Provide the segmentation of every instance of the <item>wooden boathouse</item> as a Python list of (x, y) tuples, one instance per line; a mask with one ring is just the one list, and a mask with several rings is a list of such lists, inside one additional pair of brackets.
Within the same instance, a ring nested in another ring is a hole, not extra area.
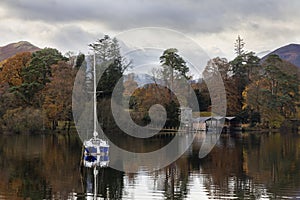
[(218, 130), (222, 129), (223, 130), (221, 131), (226, 133), (232, 131), (241, 131), (241, 124), (239, 120), (235, 117), (230, 117), (212, 116), (210, 117), (203, 117), (193, 118), (192, 121), (192, 126), (194, 130), (199, 131), (211, 131)]

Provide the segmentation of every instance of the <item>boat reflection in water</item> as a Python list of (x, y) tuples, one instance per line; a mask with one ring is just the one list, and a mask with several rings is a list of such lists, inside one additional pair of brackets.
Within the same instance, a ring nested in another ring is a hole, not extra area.
[(94, 137), (89, 140), (84, 141), (83, 146), (82, 166), (81, 167), (82, 178), (87, 181), (82, 181), (86, 183), (86, 195), (87, 199), (91, 199), (95, 200), (101, 197), (98, 197), (98, 182), (97, 182), (99, 170), (102, 168), (108, 167), (109, 161), (109, 145), (107, 141), (100, 139), (96, 137)]

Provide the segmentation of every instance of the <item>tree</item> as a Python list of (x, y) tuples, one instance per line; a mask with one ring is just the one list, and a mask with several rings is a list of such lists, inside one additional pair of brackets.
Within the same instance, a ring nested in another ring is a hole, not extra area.
[[(193, 110), (208, 111), (208, 109), (211, 104), (210, 95), (207, 86), (203, 80), (202, 82), (194, 83), (191, 86), (193, 89), (197, 99), (197, 102), (189, 101), (190, 103), (189, 105)], [(196, 103), (196, 105), (192, 104), (191, 103)]]
[[(102, 124), (102, 128), (106, 129), (107, 128), (111, 129), (116, 126), (111, 110), (111, 98), (114, 90), (117, 97), (114, 102), (118, 105), (122, 105), (122, 97), (124, 90), (123, 84), (121, 84), (116, 87), (116, 85), (119, 81), (123, 83), (123, 74), (126, 69), (132, 64), (120, 55), (120, 47), (118, 42), (116, 38), (110, 38), (107, 34), (102, 38), (97, 40), (97, 41), (88, 45), (94, 51), (96, 60), (96, 75), (99, 80), (97, 86), (97, 99), (98, 103), (97, 107), (98, 111), (98, 117)], [(88, 64), (87, 67), (88, 75), (86, 80), (88, 87), (91, 91), (93, 87), (93, 66), (94, 62), (91, 57), (87, 59)]]
[[(100, 67), (96, 67), (98, 71), (97, 74), (103, 73), (98, 83), (97, 87), (97, 91), (103, 91), (101, 96), (105, 96), (110, 97), (117, 83), (122, 77), (125, 70), (130, 66), (130, 61), (129, 63), (121, 56), (120, 52), (120, 48), (118, 42), (116, 38), (111, 39), (107, 34), (102, 39), (98, 39), (95, 43), (89, 44), (89, 45), (96, 55), (97, 64), (100, 63)], [(107, 69), (103, 69), (105, 62), (109, 62), (109, 65)], [(124, 89), (120, 87), (118, 93), (122, 94)], [(92, 69), (88, 69), (92, 75)]]
[(29, 52), (25, 52), (23, 53), (19, 53), (12, 57), (7, 59), (4, 63), (2, 67), (2, 71), (0, 73), (0, 84), (2, 84), (7, 83), (10, 87), (17, 86), (21, 85), (23, 82), (23, 78), (21, 73), (23, 69), (27, 67), (29, 64), (31, 60), (31, 53)]
[(6, 88), (5, 86), (2, 93), (1, 91), (0, 98), (0, 119), (5, 114), (7, 110), (12, 110), (23, 106), (23, 102), (18, 99), (17, 96), (10, 92), (8, 86)]
[(163, 77), (166, 82), (171, 81), (171, 87), (175, 78), (178, 79), (180, 79), (183, 77), (188, 80), (192, 78), (186, 74), (189, 72), (189, 68), (187, 67), (186, 63), (182, 57), (178, 54), (178, 50), (175, 48), (169, 48), (171, 49), (166, 49), (163, 53), (163, 54), (160, 58), (160, 62), (163, 68), (161, 72), (162, 72)]
[[(38, 100), (34, 101), (35, 95), (39, 93), (51, 79), (48, 79), (52, 76), (51, 71), (51, 65), (56, 64), (60, 61), (64, 60), (64, 61), (68, 60), (56, 49), (46, 48), (32, 54), (32, 58), (28, 66), (22, 69), (21, 74), (23, 80), (22, 84), (14, 87), (11, 89), (15, 92), (23, 99), (26, 104), (30, 105), (41, 106), (41, 101)], [(40, 97), (36, 99), (42, 99)]]
[(76, 74), (76, 70), (72, 68), (72, 66), (65, 62), (59, 61), (57, 65), (52, 65), (51, 70), (52, 77), (51, 82), (47, 83), (43, 91), (44, 99), (43, 105), (43, 109), (48, 119), (48, 120), (52, 122), (52, 129), (55, 129), (56, 122), (59, 120), (64, 121), (68, 121), (68, 131), (70, 127), (70, 122), (72, 119), (72, 93), (74, 81)]
[(243, 49), (245, 44), (243, 40), (240, 36), (239, 34), (237, 40), (236, 38), (236, 43), (234, 45), (235, 49), (234, 49), (236, 53), (237, 56), (240, 56), (245, 53)]
[(227, 111), (227, 115), (233, 115), (233, 116), (240, 112), (241, 108), (237, 105), (241, 104), (239, 103), (240, 99), (238, 93), (238, 88), (232, 75), (231, 66), (231, 65), (227, 60), (226, 58), (222, 58), (216, 57), (209, 61), (203, 73), (204, 74), (206, 79), (210, 77), (218, 77), (219, 72), (223, 80), (224, 86), (226, 91)]
[(276, 55), (271, 55), (264, 61), (262, 65), (262, 69), (257, 74), (254, 81), (245, 88), (243, 95), (245, 100), (244, 104), (244, 108), (250, 108), (253, 113), (259, 113), (262, 123), (267, 124), (270, 126), (279, 127), (284, 119), (296, 115), (296, 104), (299, 100), (299, 79), (296, 72), (298, 71), (297, 67), (287, 62), (282, 60)]
[[(178, 54), (178, 50), (175, 48), (170, 48), (165, 50), (160, 58), (160, 62), (162, 66), (162, 70), (160, 72), (162, 76), (161, 78), (164, 80), (166, 85), (169, 89), (170, 97), (170, 102), (169, 100), (170, 105), (167, 105), (167, 108), (171, 111), (175, 110), (179, 110), (179, 104), (177, 104), (172, 91), (175, 90), (175, 86), (177, 87), (176, 90), (178, 91), (180, 90), (187, 94), (179, 96), (179, 93), (177, 97), (178, 98), (182, 98), (183, 101), (187, 95), (188, 97), (190, 91), (186, 91), (186, 88), (184, 88), (184, 82), (191, 79), (192, 78), (188, 75), (189, 69), (186, 63), (182, 57)], [(176, 78), (176, 84), (173, 83)], [(178, 107), (170, 108), (173, 106), (177, 106)], [(174, 126), (177, 122), (172, 123)], [(178, 119), (178, 115), (177, 118), (173, 119)]]
[(179, 125), (179, 119), (178, 121), (179, 113), (179, 103), (177, 99), (176, 98), (172, 99), (170, 97), (171, 92), (168, 88), (160, 85), (154, 84), (148, 84), (144, 86), (144, 87), (136, 89), (133, 94), (131, 98), (133, 98), (135, 102), (135, 112), (136, 112), (140, 113), (143, 120), (144, 125), (148, 123), (150, 119), (149, 116), (148, 112), (151, 106), (158, 104), (162, 105), (165, 107), (167, 114), (167, 121), (165, 125), (165, 126), (170, 127), (175, 127)]
[[(186, 97), (189, 96), (190, 90), (186, 91), (184, 82), (191, 79), (191, 76), (188, 75), (189, 69), (187, 65), (185, 60), (178, 54), (178, 50), (175, 48), (170, 48), (165, 50), (160, 58), (160, 62), (162, 66), (161, 74), (164, 81), (167, 87), (169, 87), (169, 93), (170, 99), (165, 105), (167, 112), (167, 119), (166, 126), (170, 127), (174, 127), (179, 125), (178, 117), (179, 115), (179, 104), (178, 100), (174, 98), (173, 91), (175, 86), (177, 87), (176, 90), (178, 94), (177, 98), (181, 98), (181, 102), (186, 101), (185, 104), (187, 104)], [(183, 91), (183, 95), (179, 95), (178, 90)], [(174, 82), (175, 78), (177, 80), (175, 85)]]
[(85, 55), (81, 53), (79, 53), (75, 60), (75, 66), (74, 67), (78, 69), (81, 67), (85, 59)]
[[(291, 116), (295, 115), (296, 111), (296, 102), (299, 101), (299, 77), (298, 77), (299, 71), (297, 67), (287, 62), (282, 60), (276, 55), (271, 55), (263, 62), (264, 73), (263, 75), (268, 83), (269, 90), (271, 94), (275, 99), (278, 103), (277, 102), (281, 114), (285, 117)], [(298, 72), (298, 74), (296, 73), (294, 72)]]
[(5, 114), (3, 115), (3, 119), (4, 129), (9, 132), (16, 133), (33, 133), (41, 130), (42, 126), (42, 114), (40, 109), (37, 109), (32, 107), (28, 107), (22, 108), (24, 107), (18, 107), (18, 108), (7, 110)]
[(134, 79), (134, 73), (130, 73), (132, 74), (128, 74), (127, 79), (123, 84), (124, 86), (124, 91), (123, 95), (126, 96), (130, 96), (133, 91), (138, 88), (138, 84), (137, 83)]
[(234, 60), (230, 62), (230, 66), (232, 74), (232, 81), (236, 87), (236, 91), (235, 92), (237, 95), (237, 106), (238, 104), (237, 114), (242, 111), (243, 102), (243, 98), (242, 94), (245, 89), (247, 85), (251, 83), (253, 78), (251, 77), (255, 77), (258, 72), (259, 72), (260, 66), (260, 59), (256, 56), (255, 56), (254, 52), (250, 52), (240, 55), (238, 55)]
[(68, 51), (64, 56), (68, 59), (68, 63), (74, 68), (75, 68), (79, 69), (82, 65), (85, 59), (85, 55), (83, 53), (79, 52), (77, 56), (76, 55), (74, 52), (70, 51)]
[(217, 57), (208, 61), (208, 63), (203, 73), (208, 75), (211, 76), (216, 76), (219, 72), (221, 76), (223, 80), (223, 81), (228, 80), (230, 77), (230, 73), (231, 73), (230, 69), (230, 65), (227, 60), (226, 58), (221, 58)]

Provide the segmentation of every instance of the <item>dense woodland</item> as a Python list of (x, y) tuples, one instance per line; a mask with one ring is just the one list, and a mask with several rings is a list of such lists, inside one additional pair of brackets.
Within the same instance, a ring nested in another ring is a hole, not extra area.
[[(75, 77), (80, 67), (86, 65), (84, 54), (75, 55), (71, 53), (64, 55), (56, 49), (46, 48), (32, 53), (26, 52), (17, 54), (0, 63), (0, 132), (30, 133), (48, 129), (56, 129), (59, 121), (63, 126), (59, 128), (69, 129), (73, 120), (72, 111), (72, 91)], [(299, 118), (299, 68), (281, 59), (276, 55), (271, 55), (262, 60), (256, 56), (254, 52), (244, 51), (244, 42), (239, 36), (235, 44), (236, 57), (231, 61), (219, 57), (209, 60), (203, 74), (213, 77), (217, 72), (221, 74), (226, 91), (227, 107), (227, 116), (237, 116), (243, 123), (262, 128), (279, 128), (285, 120)], [(165, 50), (159, 59), (162, 68), (153, 72), (154, 82), (139, 88), (134, 79), (135, 74), (129, 74), (124, 82), (124, 87), (119, 89), (124, 99), (129, 99), (129, 105), (132, 117), (138, 124), (145, 125), (150, 121), (148, 111), (151, 105), (159, 103), (164, 106), (167, 112), (167, 119), (166, 126), (178, 126), (179, 105), (183, 102), (195, 111), (211, 111), (211, 98), (204, 79), (195, 82), (186, 62), (180, 55), (180, 49), (172, 48)], [(97, 86), (97, 91), (103, 91), (97, 96), (98, 106), (98, 116), (106, 129), (114, 124), (110, 109), (110, 100), (115, 85), (124, 74), (128, 67), (134, 67), (132, 63), (121, 56), (117, 39), (106, 36), (89, 45), (91, 49), (95, 51), (100, 61), (114, 60), (104, 72)], [(154, 80), (160, 80), (170, 87), (178, 87), (182, 95), (177, 97), (168, 87), (162, 86)], [(85, 67), (86, 75), (85, 83), (87, 88), (91, 82), (91, 70)], [(192, 91), (180, 86), (182, 79), (187, 80), (191, 87)], [(193, 91), (196, 95), (198, 101), (196, 105), (189, 97)]]

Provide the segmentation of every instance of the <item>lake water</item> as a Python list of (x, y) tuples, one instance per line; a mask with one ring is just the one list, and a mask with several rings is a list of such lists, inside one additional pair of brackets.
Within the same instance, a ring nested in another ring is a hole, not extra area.
[[(197, 199), (300, 199), (300, 135), (289, 133), (272, 133), (260, 134), (256, 133), (241, 137), (221, 137), (219, 141), (210, 154), (203, 159), (198, 159), (199, 146), (201, 142), (201, 137), (196, 137), (191, 148), (175, 162), (163, 169), (153, 172), (141, 169), (138, 173), (125, 173), (110, 168), (100, 169), (98, 177), (97, 199)], [(80, 170), (81, 140), (74, 134), (70, 136), (66, 134), (54, 134), (52, 135), (0, 135), (0, 199), (93, 199), (93, 171)], [(138, 144), (130, 139), (123, 138), (119, 143), (128, 148), (135, 147), (156, 148), (167, 143), (171, 139), (152, 139)]]

